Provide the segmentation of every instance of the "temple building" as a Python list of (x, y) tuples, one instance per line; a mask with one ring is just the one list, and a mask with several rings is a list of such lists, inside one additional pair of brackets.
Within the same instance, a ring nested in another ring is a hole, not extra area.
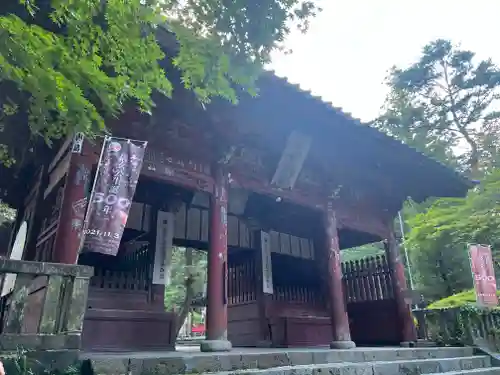
[[(116, 256), (81, 250), (85, 218), (103, 148), (103, 139), (89, 140), (78, 134), (49, 148), (39, 143), (15, 173), (3, 170), (1, 186), (5, 201), (18, 210), (14, 235), (23, 222), (27, 222), (27, 237), (22, 259), (94, 266), (83, 330), (83, 346), (86, 351), (175, 349), (176, 313), (165, 311), (164, 296), (172, 246), (191, 247), (208, 252), (206, 339), (200, 346), (203, 351), (230, 350), (232, 346), (329, 346), (339, 348), (379, 344), (393, 345), (416, 340), (403, 264), (392, 222), (408, 196), (419, 202), (431, 197), (464, 196), (471, 184), (455, 172), (353, 118), (268, 71), (259, 79), (259, 97), (241, 96), (238, 106), (216, 101), (204, 109), (191, 94), (176, 86), (172, 99), (158, 97), (152, 117), (141, 114), (129, 105), (120, 118), (108, 123), (111, 136), (145, 146), (137, 184)], [(340, 253), (343, 249), (383, 240), (386, 245), (386, 256), (364, 262), (355, 269), (341, 265)], [(43, 284), (30, 295), (33, 310), (37, 309)], [(26, 313), (25, 332), (36, 329), (36, 323)]]

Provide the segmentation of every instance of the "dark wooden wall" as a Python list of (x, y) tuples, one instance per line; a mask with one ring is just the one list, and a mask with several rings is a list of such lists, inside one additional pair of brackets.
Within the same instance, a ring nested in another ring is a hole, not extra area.
[(91, 280), (88, 301), (88, 309), (85, 316), (83, 338), (83, 347), (87, 350), (134, 350), (173, 349), (175, 340), (175, 330), (176, 314), (172, 312), (166, 312), (164, 305), (164, 286), (151, 284), (153, 248), (149, 242), (145, 242), (143, 247), (132, 251), (127, 251), (123, 245), (117, 257), (93, 253), (85, 253), (81, 255), (80, 262), (84, 264), (92, 264), (95, 268), (95, 275)]

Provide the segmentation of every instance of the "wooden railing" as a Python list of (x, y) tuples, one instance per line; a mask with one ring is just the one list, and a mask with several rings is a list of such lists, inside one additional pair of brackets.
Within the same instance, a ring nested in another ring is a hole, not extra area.
[(80, 349), (84, 314), (86, 310), (89, 280), (93, 273), (93, 267), (77, 265), (71, 265), (2, 259), (0, 263), (0, 277), (4, 286), (7, 274), (17, 275), (12, 291), (2, 298), (0, 342), (0, 352), (20, 349), (33, 350)]
[(237, 263), (229, 263), (228, 268), (228, 301), (230, 305), (238, 304), (256, 300), (256, 293), (255, 262), (253, 259), (244, 259)]
[(271, 298), (276, 301), (285, 302), (304, 303), (309, 305), (313, 305), (324, 306), (324, 299), (322, 295), (321, 290), (310, 286), (297, 286), (289, 285), (281, 286), (279, 285), (274, 287), (274, 292)]
[(347, 304), (379, 300), (393, 299), (393, 293), (392, 280), (387, 261), (385, 255), (370, 257), (358, 260), (342, 262), (342, 267), (344, 294)]
[(120, 254), (112, 259), (102, 259), (99, 254), (90, 254), (97, 255), (90, 264), (95, 264), (94, 271), (94, 276), (91, 280), (91, 286), (96, 288), (103, 289), (125, 290), (132, 291), (148, 291), (150, 287), (151, 277), (150, 273), (151, 269), (151, 258), (148, 244), (128, 254)]
[(500, 310), (496, 309), (481, 309), (468, 306), (464, 307), (435, 310), (418, 309), (413, 311), (416, 322), (417, 331), (419, 339), (428, 340), (439, 345), (473, 345), (492, 352), (500, 353)]

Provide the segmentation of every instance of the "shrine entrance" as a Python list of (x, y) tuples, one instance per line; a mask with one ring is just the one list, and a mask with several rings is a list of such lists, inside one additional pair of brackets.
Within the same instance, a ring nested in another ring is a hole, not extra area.
[[(317, 212), (265, 196), (236, 189), (229, 189), (227, 224), (228, 268), (226, 305), (228, 313), (228, 339), (235, 346), (309, 346), (328, 345), (332, 338), (331, 324), (326, 302), (326, 292), (315, 242), (319, 216)], [(175, 349), (177, 316), (174, 312), (166, 311), (164, 303), (165, 285), (171, 264), (172, 246), (187, 247), (204, 251), (209, 249), (210, 194), (183, 188), (146, 176), (141, 176), (117, 257), (93, 253), (80, 254), (79, 263), (95, 267), (95, 274), (90, 283), (88, 306), (84, 324), (83, 345), (86, 351)]]
[[(352, 338), (358, 345), (397, 344), (403, 339), (401, 327), (394, 324), (398, 319), (393, 280), (388, 261), (383, 258), (343, 265), (343, 289), (339, 298), (331, 296), (328, 252), (330, 248), (325, 237), (324, 210), (294, 203), (277, 195), (263, 194), (232, 185), (227, 191), (227, 275), (224, 267), (214, 273), (221, 283), (211, 290), (220, 293), (216, 298), (227, 312), (227, 322), (223, 326), (228, 340), (234, 346), (261, 346), (288, 347), (327, 345), (333, 341), (332, 312), (339, 305), (343, 313), (347, 309)], [(97, 351), (175, 349), (177, 314), (165, 309), (164, 298), (172, 245), (208, 251), (210, 246), (210, 202), (214, 185), (191, 185), (162, 178), (159, 165), (166, 171), (165, 164), (156, 164), (156, 170), (147, 159), (139, 181), (117, 257), (93, 253), (81, 254), (79, 263), (93, 266), (96, 271), (91, 283), (83, 334), (84, 350)], [(350, 223), (339, 214), (338, 231), (338, 248), (343, 249), (376, 241), (382, 238), (359, 229), (350, 229)], [(366, 319), (366, 310), (379, 323), (371, 326), (372, 319)], [(209, 306), (211, 295), (209, 289), (207, 296)]]

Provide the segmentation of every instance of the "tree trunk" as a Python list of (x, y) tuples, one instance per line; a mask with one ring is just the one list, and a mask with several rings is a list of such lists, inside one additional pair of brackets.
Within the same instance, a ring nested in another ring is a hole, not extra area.
[(447, 297), (453, 294), (454, 294), (450, 284), (449, 279), (447, 273), (447, 269), (445, 265), (443, 259), (443, 255), (441, 251), (440, 255), (441, 259), (438, 260), (439, 268), (439, 272), (442, 280), (445, 285), (446, 294), (448, 294), (444, 297)]
[(451, 85), (448, 74), (447, 68), (447, 64), (443, 59), (442, 64), (444, 71), (446, 86), (447, 94), (448, 94), (451, 106), (449, 109), (451, 113), (456, 129), (464, 138), (471, 148), (471, 153), (467, 163), (469, 168), (469, 175), (474, 178), (478, 176), (479, 168), (479, 160), (480, 154), (476, 140), (472, 137), (467, 127), (470, 124), (461, 122), (456, 112), (457, 102), (454, 94), (452, 90)]
[(470, 177), (475, 178), (479, 177), (479, 168), (480, 170), (479, 161), (479, 153), (477, 150), (477, 148), (473, 148), (471, 155), (469, 159), (470, 171)]
[(469, 145), (471, 149), (469, 158), (467, 162), (469, 167), (469, 174), (471, 178), (477, 178), (479, 174), (480, 165), (479, 164), (480, 154), (479, 149), (477, 143), (471, 136), (468, 131), (464, 128), (461, 132), (465, 140)]
[(186, 292), (184, 301), (181, 309), (177, 318), (176, 337), (177, 337), (185, 321), (187, 316), (191, 310), (191, 306), (194, 295), (194, 291), (193, 287), (194, 281), (194, 276), (192, 271), (193, 261), (193, 248), (185, 248), (185, 286)]

